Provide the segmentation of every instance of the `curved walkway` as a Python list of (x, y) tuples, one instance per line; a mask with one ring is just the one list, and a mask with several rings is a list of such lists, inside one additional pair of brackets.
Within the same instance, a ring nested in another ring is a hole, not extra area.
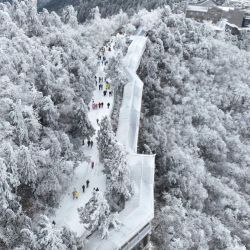
[(106, 250), (131, 249), (144, 237), (151, 232), (150, 223), (154, 216), (154, 179), (155, 157), (154, 155), (143, 155), (137, 154), (137, 144), (138, 140), (141, 106), (143, 86), (143, 82), (139, 78), (136, 73), (146, 46), (147, 38), (140, 36), (133, 36), (131, 45), (129, 46), (127, 54), (123, 61), (124, 69), (127, 73), (128, 83), (125, 85), (122, 105), (120, 110), (117, 137), (120, 142), (124, 144), (129, 153), (128, 158), (128, 164), (135, 187), (135, 194), (126, 204), (125, 208), (119, 215), (119, 220), (121, 221), (122, 225), (119, 231), (111, 230), (108, 239), (102, 240), (96, 234), (91, 237), (85, 248), (88, 250)]

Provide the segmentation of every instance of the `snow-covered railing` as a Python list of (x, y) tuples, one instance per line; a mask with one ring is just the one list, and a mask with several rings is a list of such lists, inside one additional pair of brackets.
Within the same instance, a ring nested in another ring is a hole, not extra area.
[(123, 100), (119, 116), (119, 123), (117, 133), (117, 137), (120, 142), (126, 146), (127, 150), (133, 152), (137, 152), (137, 146), (139, 130), (141, 106), (143, 86), (143, 82), (139, 78), (136, 73), (140, 63), (140, 61), (145, 49), (147, 39), (142, 36), (134, 36), (133, 41), (129, 47), (127, 54), (123, 61), (125, 71), (129, 82), (125, 85), (124, 89)]
[(137, 233), (131, 240), (121, 247), (121, 250), (129, 250), (136, 246), (141, 240), (142, 239), (146, 236), (151, 232), (151, 225), (150, 223), (148, 224)]

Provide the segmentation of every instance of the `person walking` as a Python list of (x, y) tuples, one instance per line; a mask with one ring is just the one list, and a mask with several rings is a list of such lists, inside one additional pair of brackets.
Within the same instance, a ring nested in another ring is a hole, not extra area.
[(99, 190), (98, 186), (95, 190), (95, 191), (99, 191)]
[(103, 109), (104, 104), (102, 101), (101, 106)]
[(91, 168), (94, 169), (94, 165), (95, 165), (93, 161), (91, 163)]
[(91, 149), (93, 146), (93, 141), (91, 140), (90, 145)]
[(82, 188), (83, 194), (85, 191), (85, 185), (83, 185)]
[(89, 139), (87, 143), (88, 147), (90, 147), (91, 143)]
[[(97, 124), (99, 125), (99, 119), (96, 119)], [(99, 106), (100, 108), (100, 104), (99, 102)]]
[(112, 95), (112, 91), (109, 91), (109, 97), (113, 96)]
[(53, 219), (52, 223), (55, 227), (56, 223)]
[(103, 92), (104, 97), (105, 95), (106, 97), (107, 92), (105, 89)]
[(109, 110), (110, 104), (111, 103), (107, 103), (107, 106)]
[(90, 181), (88, 179), (86, 182), (86, 186), (88, 189)]
[(99, 101), (99, 105), (98, 103), (99, 108), (101, 108), (101, 103)]
[(80, 195), (79, 191), (78, 193), (77, 191), (75, 197), (76, 195), (76, 199), (78, 199)]
[(73, 200), (76, 199), (76, 190), (75, 187), (72, 193), (73, 197)]

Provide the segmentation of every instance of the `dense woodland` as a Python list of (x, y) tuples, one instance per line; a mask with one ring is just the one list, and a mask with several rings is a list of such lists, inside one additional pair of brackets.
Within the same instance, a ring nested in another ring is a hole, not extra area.
[[(94, 79), (96, 54), (105, 41), (118, 29), (124, 20), (124, 15), (119, 15), (109, 19), (101, 20), (98, 12), (86, 26), (78, 25), (76, 13), (72, 7), (65, 8), (60, 17), (54, 12), (50, 13), (46, 10), (38, 14), (35, 1), (13, 1), (13, 4), (5, 3), (0, 3), (0, 66), (0, 84), (1, 88), (0, 101), (0, 139), (1, 143), (0, 152), (0, 187), (1, 193), (0, 228), (0, 249), (74, 249), (78, 243), (74, 235), (66, 229), (59, 231), (52, 227), (51, 223), (46, 216), (52, 208), (57, 206), (58, 202), (71, 180), (73, 169), (86, 158), (82, 152), (82, 142), (92, 136), (94, 131), (87, 117), (87, 106), (91, 99), (95, 83)], [(95, 32), (102, 25), (102, 32)]]
[[(151, 9), (164, 5), (166, 1), (82, 1), (78, 12), (72, 7), (67, 7), (60, 11), (60, 16), (45, 9), (37, 14), (36, 0), (15, 1), (11, 3), (0, 3), (0, 139), (0, 194), (0, 249), (30, 250), (37, 249), (72, 250), (83, 249), (84, 241), (66, 228), (60, 230), (53, 227), (48, 217), (58, 205), (59, 200), (70, 182), (74, 168), (82, 161), (87, 160), (82, 150), (82, 142), (93, 135), (94, 131), (87, 117), (87, 106), (91, 99), (95, 84), (94, 78), (97, 52), (109, 37), (126, 23), (124, 30), (129, 34), (134, 32), (137, 27), (142, 27), (149, 39), (140, 68), (139, 73), (145, 85), (144, 89), (140, 137), (140, 151), (146, 153), (156, 153), (156, 217), (153, 223), (153, 248), (158, 249), (213, 249), (242, 250), (250, 248), (250, 157), (250, 69), (249, 34), (244, 34), (241, 40), (226, 33), (216, 34), (210, 27), (185, 18), (182, 14), (172, 14), (168, 7), (149, 12), (144, 10), (132, 15), (137, 10), (143, 7)], [(116, 140), (109, 121), (106, 117), (101, 123), (101, 132), (98, 136), (98, 145), (108, 178), (106, 195), (95, 193), (85, 208), (78, 209), (82, 224), (92, 220), (90, 231), (97, 230), (100, 218), (105, 219), (101, 229), (104, 238), (107, 234), (108, 225), (118, 226), (117, 214), (110, 212), (121, 210), (120, 201), (129, 199), (134, 192), (127, 170), (124, 150)], [(122, 94), (122, 87), (126, 82), (126, 78), (120, 70), (123, 51), (108, 64), (108, 74), (114, 81), (118, 92), (112, 123), (115, 128)], [(121, 8), (133, 17), (129, 18), (124, 12), (106, 19), (100, 17), (118, 13)], [(100, 212), (94, 219), (90, 212), (95, 207)], [(88, 22), (78, 25), (78, 17), (82, 22), (88, 17)], [(176, 10), (175, 1), (167, 2)], [(90, 10), (100, 4), (99, 9)]]
[(149, 32), (149, 38), (148, 45), (140, 69), (140, 76), (144, 82), (143, 111), (141, 122), (140, 138), (141, 150), (148, 153), (156, 152), (156, 197), (158, 201), (153, 235), (153, 239), (157, 249), (250, 249), (250, 204), (250, 168), (250, 143), (249, 139), (250, 127), (250, 53), (235, 46), (228, 36), (217, 35), (207, 26), (185, 18), (181, 15), (171, 15), (167, 8)]

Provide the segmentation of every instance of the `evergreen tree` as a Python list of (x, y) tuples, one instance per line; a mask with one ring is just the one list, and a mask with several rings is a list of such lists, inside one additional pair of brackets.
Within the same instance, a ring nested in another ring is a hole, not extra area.
[(26, 248), (27, 247), (29, 249), (37, 249), (37, 238), (35, 234), (28, 228), (23, 228), (20, 232), (20, 233), (22, 237), (22, 241)]
[(77, 250), (80, 245), (78, 241), (78, 239), (75, 233), (69, 230), (68, 228), (64, 227), (63, 226), (62, 233), (62, 239), (63, 243), (67, 246), (67, 250)]
[(64, 8), (62, 12), (62, 20), (65, 24), (69, 24), (72, 28), (75, 28), (76, 27), (78, 23), (77, 18), (77, 12), (75, 11), (73, 6), (68, 6)]
[(100, 191), (94, 191), (93, 194), (92, 198), (86, 203), (85, 207), (82, 207), (78, 209), (80, 220), (81, 223), (84, 224), (85, 228), (91, 232), (98, 230), (102, 232), (102, 233), (107, 230), (106, 228), (108, 227), (107, 223), (110, 213), (109, 205), (108, 205), (107, 201), (103, 195)]
[(49, 220), (45, 215), (41, 215), (39, 218), (38, 222), (37, 231), (37, 239), (38, 249), (41, 250), (47, 249), (56, 250), (65, 250), (67, 249), (65, 245), (62, 240), (61, 236), (61, 232), (52, 225)]
[(129, 199), (133, 195), (133, 190), (128, 168), (125, 150), (118, 142), (114, 134), (108, 117), (104, 117), (100, 124), (100, 129), (98, 132), (97, 142), (101, 160), (103, 161), (105, 170), (107, 177), (106, 184), (107, 182), (107, 191), (106, 193), (109, 203), (112, 204), (118, 203), (121, 199), (124, 203), (124, 201)]
[(4, 143), (3, 142), (2, 147), (0, 150), (0, 157), (3, 158), (6, 165), (6, 168), (7, 174), (11, 176), (11, 178), (8, 178), (9, 183), (12, 189), (14, 189), (20, 184), (19, 181), (17, 166), (17, 156), (12, 147), (10, 143)]
[(75, 104), (73, 111), (72, 118), (72, 126), (70, 130), (71, 135), (75, 138), (79, 137), (80, 138), (84, 139), (92, 137), (95, 131), (88, 118), (87, 113), (88, 113), (87, 110), (86, 106), (83, 101), (78, 102), (80, 103)]
[(107, 186), (107, 191), (106, 193), (109, 198), (108, 200), (112, 199), (113, 196), (121, 196), (125, 198), (125, 200), (127, 200), (131, 197), (133, 193), (133, 189), (127, 163), (126, 155), (125, 151), (123, 147), (117, 143), (116, 142), (113, 146), (112, 151), (113, 149), (112, 157), (109, 158), (104, 160), (105, 168), (108, 169), (107, 182), (106, 180)]
[(28, 148), (24, 146), (21, 146), (18, 152), (18, 168), (20, 182), (23, 184), (30, 185), (34, 185), (37, 178), (37, 173), (36, 166), (33, 160), (32, 159), (30, 152)]
[(0, 206), (2, 209), (7, 208), (8, 204), (8, 201), (13, 198), (11, 197), (13, 196), (11, 192), (11, 187), (10, 189), (9, 181), (10, 181), (12, 176), (7, 172), (7, 167), (3, 159), (1, 157), (0, 159)]
[(21, 100), (18, 100), (18, 101), (14, 107), (14, 109), (10, 114), (10, 116), (14, 125), (16, 129), (16, 133), (18, 144), (21, 145), (24, 143), (28, 143), (28, 132), (24, 119), (22, 112), (22, 107)]
[(98, 132), (97, 141), (98, 148), (101, 160), (106, 159), (111, 157), (112, 159), (112, 154), (114, 153), (112, 149), (113, 149), (113, 145), (117, 142), (111, 126), (110, 120), (107, 116), (103, 118), (100, 123), (100, 128)]

